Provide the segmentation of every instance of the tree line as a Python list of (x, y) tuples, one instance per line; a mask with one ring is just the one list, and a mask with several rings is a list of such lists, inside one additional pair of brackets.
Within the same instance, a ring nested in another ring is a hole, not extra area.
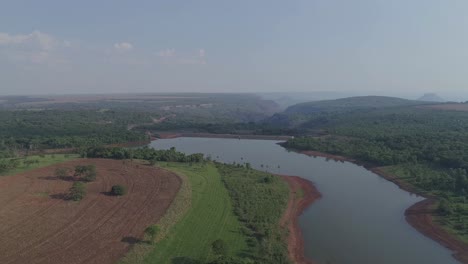
[(152, 161), (177, 162), (192, 162), (196, 163), (204, 161), (204, 155), (200, 153), (196, 153), (187, 155), (187, 154), (177, 151), (174, 147), (167, 150), (157, 150), (146, 146), (141, 148), (127, 148), (115, 147), (111, 148), (107, 147), (91, 147), (81, 152), (81, 157), (86, 158), (98, 158), (121, 159), (138, 159)]

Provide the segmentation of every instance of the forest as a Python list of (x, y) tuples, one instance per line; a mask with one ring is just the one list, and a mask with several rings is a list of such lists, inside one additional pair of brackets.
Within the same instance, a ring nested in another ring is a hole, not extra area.
[(28, 150), (62, 148), (77, 148), (89, 146), (101, 145), (146, 140), (147, 136), (143, 133), (136, 132), (128, 130), (127, 127), (135, 122), (150, 122), (150, 114), (146, 113), (119, 111), (115, 110), (103, 111), (86, 110), (80, 111), (65, 111), (53, 110), (33, 111), (20, 110), (16, 111), (0, 111), (0, 150), (4, 153), (14, 150)]

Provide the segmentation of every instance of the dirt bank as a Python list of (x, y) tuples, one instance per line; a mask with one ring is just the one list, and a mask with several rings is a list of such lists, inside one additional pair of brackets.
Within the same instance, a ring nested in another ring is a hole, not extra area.
[(285, 181), (289, 184), (290, 190), (290, 194), (287, 208), (281, 220), (281, 226), (287, 226), (289, 231), (288, 242), (288, 251), (291, 259), (298, 264), (313, 264), (313, 262), (305, 257), (304, 250), (304, 243), (301, 231), (298, 222), (298, 218), (309, 205), (321, 197), (321, 195), (312, 183), (309, 181), (296, 176), (282, 176)]
[(291, 138), (290, 136), (272, 135), (247, 135), (227, 134), (223, 134), (201, 133), (179, 133), (176, 132), (172, 133), (154, 133), (158, 135), (160, 139), (166, 139), (184, 137), (190, 137), (213, 138), (225, 138), (246, 139), (252, 139), (275, 140), (287, 140)]
[(407, 222), (414, 228), (426, 236), (432, 239), (447, 248), (453, 251), (453, 256), (455, 258), (463, 263), (468, 263), (468, 243), (461, 241), (455, 236), (433, 221), (433, 216), (435, 213), (434, 207), (437, 200), (433, 197), (428, 196), (422, 193), (406, 182), (402, 181), (395, 176), (382, 170), (382, 168), (371, 165), (373, 164), (358, 161), (350, 158), (314, 151), (298, 151), (298, 152), (309, 156), (322, 157), (338, 161), (346, 161), (354, 163), (358, 165), (363, 166), (367, 169), (391, 182), (395, 183), (400, 188), (406, 191), (425, 197), (426, 199), (415, 204), (405, 210), (405, 217)]
[(428, 198), (415, 204), (406, 210), (405, 214), (406, 216), (406, 220), (415, 228), (420, 232), (439, 243), (450, 250), (454, 251), (453, 256), (462, 263), (468, 263), (468, 248), (467, 244), (459, 240), (433, 221), (432, 215), (435, 213), (435, 209), (436, 199)]

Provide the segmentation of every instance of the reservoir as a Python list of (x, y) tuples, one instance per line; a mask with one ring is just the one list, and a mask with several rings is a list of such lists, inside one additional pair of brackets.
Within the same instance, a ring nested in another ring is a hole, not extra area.
[(323, 197), (305, 210), (299, 220), (305, 244), (305, 255), (319, 264), (362, 264), (366, 263), (385, 264), (445, 264), (458, 263), (451, 255), (450, 251), (415, 230), (406, 222), (404, 214), (406, 209), (423, 198), (400, 189), (394, 184), (360, 166), (347, 162), (339, 162), (319, 157), (312, 157), (289, 151), (278, 145), (278, 141), (266, 140), (248, 140), (209, 138), (177, 138), (152, 141), (150, 147), (158, 149), (167, 149), (173, 146), (179, 151), (189, 154), (194, 153), (202, 153), (218, 161), (228, 163), (242, 163), (249, 162), (253, 168), (281, 174), (299, 176), (313, 182)]

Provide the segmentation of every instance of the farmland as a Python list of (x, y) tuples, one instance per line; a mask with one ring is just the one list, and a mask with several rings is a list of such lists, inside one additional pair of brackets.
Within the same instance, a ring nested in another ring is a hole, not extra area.
[[(126, 161), (95, 159), (76, 159), (64, 163), (26, 171), (13, 176), (0, 178), (0, 239), (0, 263), (115, 263), (127, 252), (131, 245), (141, 241), (145, 228), (161, 218), (178, 192), (181, 181), (176, 175), (165, 170)], [(82, 201), (75, 202), (64, 199), (66, 193), (72, 184), (72, 180), (60, 180), (53, 176), (56, 168), (64, 166), (70, 167), (88, 164), (95, 164), (98, 176), (97, 180), (86, 184), (86, 195)], [(116, 183), (127, 187), (127, 194), (120, 197), (107, 195), (111, 188)]]

